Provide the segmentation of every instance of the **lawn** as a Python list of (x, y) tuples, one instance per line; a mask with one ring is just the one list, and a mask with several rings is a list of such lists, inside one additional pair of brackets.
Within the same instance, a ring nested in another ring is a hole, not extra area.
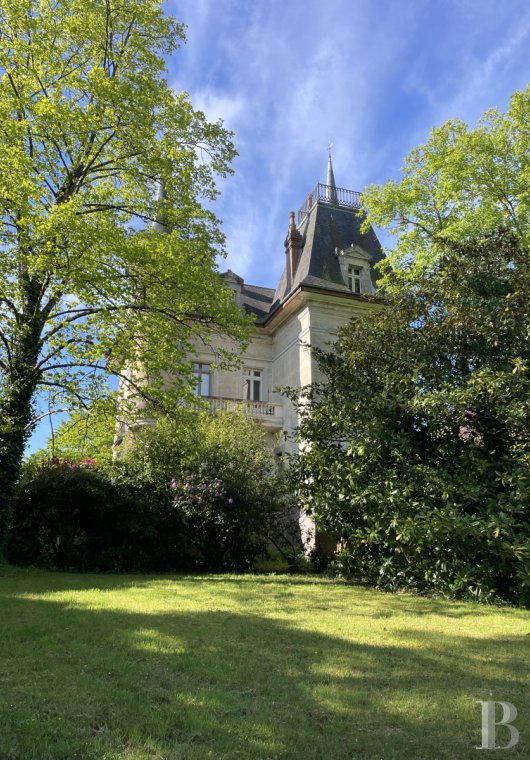
[[(516, 704), (521, 741), (510, 753), (521, 758), (530, 756), (530, 613), (520, 610), (388, 594), (311, 577), (232, 575), (184, 576), (109, 576), (60, 574), (0, 567), (0, 760), (202, 760), (209, 758), (332, 760), (343, 758), (453, 760), (480, 757), (481, 716), (477, 700), (504, 700)], [(498, 729), (498, 743), (506, 742), (507, 728)]]

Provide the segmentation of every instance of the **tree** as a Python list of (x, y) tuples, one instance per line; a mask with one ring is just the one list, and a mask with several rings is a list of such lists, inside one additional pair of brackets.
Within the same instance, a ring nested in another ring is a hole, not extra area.
[[(462, 121), (455, 119), (432, 131), (427, 142), (411, 151), (405, 160), (402, 180), (392, 180), (382, 186), (372, 185), (362, 194), (366, 215), (365, 226), (384, 226), (397, 238), (397, 245), (387, 252), (386, 271), (393, 270), (393, 282), (398, 290), (401, 285), (395, 277), (402, 271), (406, 283), (416, 276), (420, 278), (440, 252), (436, 244), (441, 238), (457, 241), (476, 240), (495, 230), (510, 230), (523, 243), (527, 243), (530, 235), (530, 198), (528, 192), (530, 168), (530, 86), (513, 95), (507, 112), (487, 111), (475, 128), (470, 128)], [(392, 291), (392, 283), (382, 282), (383, 286)]]
[[(163, 55), (171, 53), (184, 38), (183, 26), (162, 13), (159, 0), (53, 0), (0, 0), (0, 247), (0, 461), (0, 535), (19, 469), (25, 442), (35, 420), (35, 399), (39, 391), (48, 390), (59, 407), (83, 406), (101, 395), (106, 376), (116, 375), (151, 403), (157, 400), (167, 372), (181, 379), (174, 393), (186, 394), (190, 380), (189, 353), (198, 334), (204, 338), (217, 330), (243, 341), (247, 333), (246, 322), (220, 281), (213, 263), (224, 242), (215, 217), (203, 204), (216, 198), (215, 175), (226, 175), (235, 150), (222, 123), (209, 124), (201, 112), (194, 111), (186, 93), (174, 94), (164, 77)], [(162, 221), (167, 234), (158, 234), (153, 222)], [(158, 201), (153, 200), (157, 186), (165, 188)], [(130, 367), (141, 367), (141, 373), (129, 372)]]
[(529, 90), (515, 95), (507, 115), (492, 114), (473, 131), (456, 122), (433, 132), (428, 142), (408, 156), (403, 182), (370, 188), (365, 197), (370, 222), (394, 223), (398, 241), (384, 268), (383, 287), (387, 305), (344, 329), (332, 351), (314, 353), (328, 381), (309, 389), (302, 398), (300, 438), (308, 442), (295, 469), (303, 502), (323, 528), (330, 530), (342, 544), (341, 561), (346, 572), (386, 587), (437, 588), (454, 594), (499, 595), (512, 601), (530, 603), (530, 314), (530, 269), (527, 192), (519, 175), (528, 176), (530, 96)]
[(57, 458), (79, 461), (86, 459), (94, 460), (99, 464), (108, 464), (112, 461), (113, 451), (113, 443), (116, 431), (116, 419), (119, 413), (117, 394), (113, 393), (107, 397), (96, 400), (88, 407), (75, 410), (55, 428), (52, 421), (46, 447), (35, 452), (24, 461), (38, 465), (45, 460)]

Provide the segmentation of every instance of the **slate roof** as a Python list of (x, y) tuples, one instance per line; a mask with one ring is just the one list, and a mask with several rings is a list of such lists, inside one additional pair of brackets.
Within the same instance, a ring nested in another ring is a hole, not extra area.
[(273, 301), (274, 293), (274, 289), (256, 286), (255, 285), (243, 284), (242, 294), (243, 304), (246, 311), (255, 314), (257, 318), (257, 322), (263, 321), (268, 315)]
[(372, 266), (384, 257), (380, 243), (372, 229), (363, 234), (360, 230), (362, 219), (355, 209), (324, 200), (318, 199), (297, 228), (302, 236), (302, 253), (296, 271), (293, 276), (291, 288), (287, 290), (287, 278), (285, 267), (276, 290), (244, 283), (243, 279), (229, 271), (222, 276), (231, 276), (241, 287), (242, 303), (247, 312), (255, 314), (257, 324), (265, 322), (268, 316), (280, 306), (299, 287), (313, 287), (332, 292), (352, 295), (343, 277), (337, 252), (355, 245), (363, 249), (372, 259), (371, 273), (372, 281), (375, 285), (376, 277)]
[(335, 251), (346, 249), (353, 245), (358, 245), (372, 257), (372, 266), (371, 272), (372, 280), (375, 286), (375, 276), (373, 265), (382, 259), (384, 255), (380, 244), (373, 230), (362, 234), (360, 229), (362, 221), (356, 210), (324, 201), (318, 200), (299, 225), (298, 229), (302, 235), (302, 254), (297, 268), (292, 279), (291, 289), (287, 291), (287, 278), (285, 267), (274, 295), (272, 310), (276, 308), (295, 290), (300, 286), (316, 287), (335, 292), (350, 292), (342, 276), (339, 258)]

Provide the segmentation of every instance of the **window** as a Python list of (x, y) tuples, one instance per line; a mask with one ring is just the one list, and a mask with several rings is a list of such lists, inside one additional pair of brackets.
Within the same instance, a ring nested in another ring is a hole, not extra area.
[(246, 369), (244, 372), (244, 399), (251, 401), (262, 401), (262, 370)]
[(373, 263), (373, 256), (358, 245), (353, 244), (347, 248), (343, 249), (336, 248), (335, 252), (340, 264), (340, 268), (344, 283), (351, 293), (358, 295), (368, 292), (373, 292), (373, 286), (371, 274), (371, 270)]
[(361, 294), (361, 288), (362, 268), (350, 265), (348, 267), (348, 286), (350, 290), (354, 293)]
[(194, 391), (197, 395), (204, 396), (210, 396), (210, 368), (208, 364), (194, 363), (193, 368), (193, 373), (196, 384)]

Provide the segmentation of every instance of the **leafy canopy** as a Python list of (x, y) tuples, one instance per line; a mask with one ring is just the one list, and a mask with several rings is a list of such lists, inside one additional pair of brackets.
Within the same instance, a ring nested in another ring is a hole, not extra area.
[[(241, 344), (247, 338), (249, 325), (218, 276), (214, 259), (222, 250), (223, 238), (209, 205), (216, 197), (215, 177), (227, 175), (234, 152), (230, 133), (194, 110), (186, 93), (175, 93), (166, 80), (163, 56), (172, 53), (184, 37), (183, 26), (163, 14), (159, 0), (0, 0), (0, 455), (5, 465), (0, 477), (0, 532), (22, 459), (24, 443), (35, 421), (35, 400), (42, 391), (49, 393), (51, 411), (88, 405), (107, 393), (106, 376), (119, 376), (125, 391), (154, 404), (181, 398), (190, 392), (190, 354), (199, 339), (208, 341), (217, 331)], [(219, 359), (231, 358), (228, 350)]]
[(116, 419), (119, 414), (117, 394), (113, 393), (106, 398), (100, 398), (86, 408), (75, 410), (58, 424), (54, 425), (53, 416), (50, 420), (50, 432), (45, 447), (34, 452), (26, 461), (26, 467), (33, 465), (38, 466), (44, 461), (56, 458), (69, 460), (75, 462), (85, 459), (95, 460), (99, 464), (110, 464), (113, 454), (113, 444), (116, 434)]
[(530, 154), (530, 92), (516, 93), (507, 115), (492, 113), (474, 130), (454, 121), (434, 131), (425, 145), (415, 149), (407, 159), (402, 181), (368, 189), (365, 198), (370, 222), (392, 225), (398, 241), (383, 267), (386, 304), (343, 329), (332, 351), (315, 353), (325, 379), (302, 395), (300, 438), (306, 443), (295, 472), (302, 499), (321, 527), (330, 530), (341, 542), (340, 564), (349, 573), (387, 587), (436, 588), (453, 594), (500, 595), (512, 601), (530, 603), (530, 354), (530, 262), (528, 232), (528, 193), (524, 183)]
[[(34, 383), (78, 399), (101, 382), (101, 373), (121, 374), (128, 363), (139, 362), (154, 382), (164, 368), (175, 372), (187, 366), (187, 353), (195, 335), (218, 329), (240, 339), (247, 335), (244, 321), (218, 279), (214, 262), (223, 240), (213, 213), (201, 204), (216, 198), (215, 175), (227, 175), (234, 152), (229, 133), (219, 124), (209, 124), (202, 113), (194, 110), (186, 93), (175, 93), (166, 82), (163, 56), (171, 53), (184, 38), (183, 26), (162, 13), (159, 0), (130, 0), (124, 4), (109, 0), (1, 0), (0, 5), (0, 331), (0, 366), (4, 373), (4, 386), (17, 378), (20, 345), (32, 332), (31, 352), (24, 360), (23, 375)], [(166, 234), (157, 234), (151, 222), (163, 218)], [(153, 201), (158, 182), (164, 184), (165, 199)]]
[(530, 86), (513, 95), (506, 114), (493, 109), (487, 112), (473, 129), (457, 118), (432, 131), (426, 143), (412, 150), (406, 158), (401, 181), (392, 180), (383, 185), (372, 185), (362, 195), (367, 214), (366, 224), (385, 227), (396, 237), (396, 246), (387, 253), (387, 265), (392, 266), (395, 274), (403, 269), (406, 280), (420, 276), (438, 254), (434, 241), (441, 238), (460, 241), (479, 239), (489, 231), (507, 229), (526, 244), (530, 234), (530, 195), (528, 190), (530, 178)]

